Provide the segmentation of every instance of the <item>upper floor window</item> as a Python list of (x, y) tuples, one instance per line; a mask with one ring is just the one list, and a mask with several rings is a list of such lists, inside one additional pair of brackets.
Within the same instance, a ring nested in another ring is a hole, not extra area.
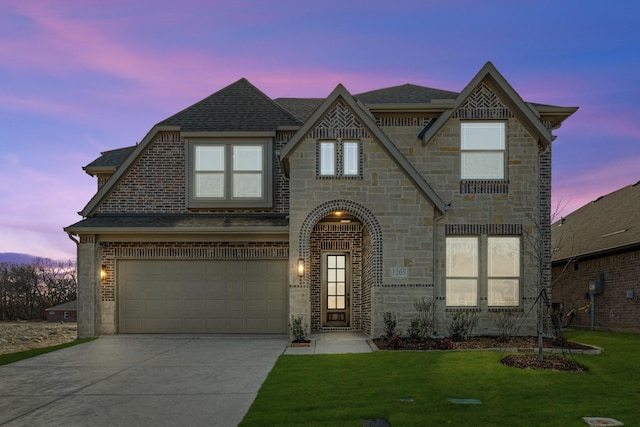
[(321, 178), (361, 178), (362, 174), (362, 149), (360, 141), (349, 141), (335, 140), (333, 141), (322, 141), (318, 143), (317, 156), (317, 176)]
[(188, 165), (187, 169), (189, 193), (188, 202), (189, 207), (204, 207), (208, 208), (223, 207), (233, 208), (262, 207), (271, 207), (271, 162), (271, 143), (267, 140), (216, 140), (199, 141), (193, 140), (188, 142)]
[(506, 126), (504, 122), (496, 122), (484, 121), (480, 122), (461, 122), (461, 180), (502, 180), (506, 179), (505, 165), (506, 135)]

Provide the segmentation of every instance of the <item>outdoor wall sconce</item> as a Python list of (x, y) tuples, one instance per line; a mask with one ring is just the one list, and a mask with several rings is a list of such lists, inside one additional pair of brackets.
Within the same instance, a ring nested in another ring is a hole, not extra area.
[(299, 277), (303, 277), (305, 269), (304, 260), (303, 258), (299, 258), (297, 264), (297, 273)]
[(104, 264), (101, 266), (100, 277), (102, 282), (104, 282), (106, 278), (106, 267)]

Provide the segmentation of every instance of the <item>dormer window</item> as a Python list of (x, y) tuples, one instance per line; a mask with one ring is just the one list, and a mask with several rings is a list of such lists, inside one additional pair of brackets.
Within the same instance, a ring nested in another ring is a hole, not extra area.
[(244, 140), (227, 139), (215, 139), (213, 140), (192, 140), (188, 142), (188, 179), (189, 193), (188, 206), (194, 208), (215, 208), (219, 207), (232, 208), (270, 207), (272, 198), (271, 179), (271, 140), (248, 139)]
[(461, 180), (506, 180), (505, 162), (506, 140), (506, 126), (504, 122), (500, 122), (483, 121), (481, 122), (461, 122)]
[(317, 178), (362, 178), (362, 163), (363, 165), (361, 141), (330, 140), (328, 141), (319, 141), (317, 145)]

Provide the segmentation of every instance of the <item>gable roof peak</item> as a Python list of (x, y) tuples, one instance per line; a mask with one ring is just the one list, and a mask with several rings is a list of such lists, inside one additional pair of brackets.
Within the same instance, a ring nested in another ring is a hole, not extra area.
[(488, 82), (491, 89), (537, 141), (541, 147), (546, 147), (551, 144), (554, 138), (549, 130), (545, 126), (540, 119), (539, 114), (530, 104), (525, 102), (490, 61), (487, 61), (479, 71), (465, 87), (456, 98), (453, 107), (444, 112), (436, 121), (429, 124), (420, 134), (425, 145), (432, 139), (457, 110), (461, 108), (467, 100), (474, 92), (476, 88), (484, 82)]
[(446, 204), (427, 182), (424, 178), (403, 155), (387, 135), (376, 125), (374, 117), (370, 113), (342, 84), (338, 84), (336, 87), (280, 151), (278, 157), (284, 174), (288, 177), (290, 169), (289, 157), (296, 147), (306, 136), (336, 102), (342, 100), (362, 125), (371, 132), (372, 136), (379, 141), (381, 146), (392, 160), (423, 195), (443, 214), (447, 209)]
[(162, 121), (156, 125), (161, 126), (179, 126), (181, 130), (198, 131), (235, 131), (274, 130), (279, 126), (299, 126), (302, 122), (294, 116), (243, 77), (242, 78)]

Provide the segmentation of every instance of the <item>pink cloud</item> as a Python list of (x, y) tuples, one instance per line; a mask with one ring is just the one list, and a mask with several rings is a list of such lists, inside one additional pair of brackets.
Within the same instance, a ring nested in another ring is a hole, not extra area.
[(50, 154), (49, 159), (55, 165), (65, 165), (69, 162), (73, 163), (74, 168), (56, 168), (56, 172), (37, 169), (25, 163), (30, 159), (7, 154), (0, 157), (0, 183), (15, 182), (12, 186), (3, 185), (0, 195), (0, 204), (3, 208), (0, 224), (0, 252), (19, 252), (60, 259), (75, 258), (75, 246), (61, 229), (81, 219), (76, 213), (95, 191), (95, 182), (80, 169), (77, 156), (66, 153), (58, 156)]

